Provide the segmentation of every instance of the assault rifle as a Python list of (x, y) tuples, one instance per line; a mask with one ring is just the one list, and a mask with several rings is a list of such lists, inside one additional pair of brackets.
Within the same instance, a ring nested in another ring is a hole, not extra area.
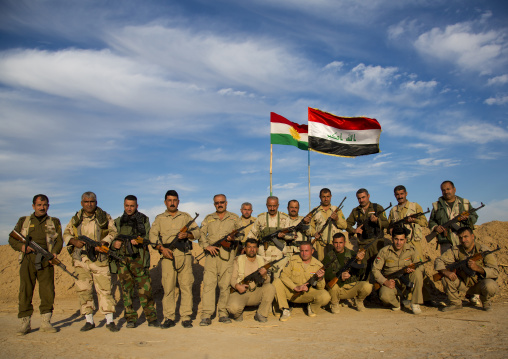
[(420, 216), (424, 215), (430, 212), (430, 211), (429, 207), (426, 212), (418, 212), (407, 216), (401, 219), (396, 221), (389, 225), (389, 228), (396, 228), (394, 227), (402, 226), (409, 223), (408, 220), (411, 218), (415, 219), (416, 218)]
[[(273, 266), (276, 263), (286, 258), (284, 255), (282, 258), (273, 261), (266, 264), (244, 278), (239, 284), (246, 285), (250, 283), (251, 282), (255, 282), (256, 286), (262, 286), (265, 280), (261, 275), (259, 271), (261, 268), (265, 268), (267, 270)], [(234, 293), (236, 291), (235, 288), (231, 287), (230, 289), (230, 293)]]
[[(313, 246), (316, 241), (317, 240), (316, 235), (319, 235), (320, 238), (322, 234), (327, 227), (329, 225), (333, 222), (332, 221), (331, 215), (330, 215), (321, 229), (317, 232), (312, 241), (312, 244)], [(343, 204), (347, 197), (345, 196), (339, 205), (333, 212), (334, 213), (336, 213), (343, 208)]]
[(142, 237), (141, 236), (127, 235), (120, 234), (114, 239), (117, 240), (122, 241), (126, 248), (126, 250), (129, 255), (133, 255), (133, 245), (131, 241), (134, 239), (135, 240), (137, 244), (135, 245), (140, 245), (147, 246), (151, 244), (149, 240)]
[(377, 242), (373, 241), (358, 251), (357, 256), (351, 258), (346, 262), (344, 266), (337, 271), (334, 278), (329, 281), (326, 286), (330, 290), (337, 282), (342, 276), (343, 273), (348, 271), (351, 269), (349, 268), (361, 269), (365, 267), (365, 265), (356, 263), (358, 254), (361, 252), (364, 252), (373, 244)]
[[(476, 275), (476, 272), (467, 266), (469, 260), (478, 261), (484, 258), (488, 255), (495, 252), (500, 250), (499, 244), (495, 250), (489, 250), (474, 254), (465, 259), (458, 262), (453, 263), (447, 266), (446, 265), (446, 269), (455, 273), (459, 270), (463, 271), (468, 277), (472, 277)], [(440, 272), (438, 272), (433, 275), (433, 281), (438, 281), (445, 275)]]
[[(414, 263), (412, 263), (402, 268), (391, 274), (385, 276), (385, 278), (390, 279), (398, 279), (408, 288), (412, 288), (415, 284), (409, 281), (409, 277), (407, 275), (407, 269), (416, 269), (422, 265), (431, 261), (432, 260), (428, 257), (427, 256), (427, 260), (423, 262), (422, 261)], [(374, 285), (374, 290), (378, 290), (382, 285), (377, 282)]]
[(186, 233), (189, 229), (192, 224), (196, 220), (199, 215), (198, 213), (195, 213), (195, 217), (188, 222), (185, 226), (181, 228), (179, 232), (175, 236), (173, 240), (169, 243), (164, 244), (160, 244), (165, 248), (169, 248), (172, 252), (175, 248), (181, 248), (181, 250), (185, 252), (187, 250), (191, 249), (190, 240), (189, 242), (188, 238), (180, 240), (178, 237), (179, 233), (184, 233)]
[[(445, 232), (442, 234), (446, 235), (447, 230), (450, 228), (454, 230), (458, 230), (460, 227), (455, 223), (459, 222), (458, 218), (462, 216), (468, 216), (472, 213), (477, 211), (485, 206), (481, 201), (481, 205), (479, 207), (470, 209), (469, 211), (465, 211), (450, 220), (443, 224), (441, 226), (445, 228)], [(429, 242), (436, 237), (439, 233), (435, 231), (433, 231), (428, 235), (426, 237), (427, 242)]]
[[(378, 217), (378, 219), (380, 215), (387, 210), (392, 207), (392, 204), (391, 201), (387, 207), (382, 209), (375, 212), (374, 211), (374, 216)], [(363, 220), (361, 224), (357, 225), (357, 228), (359, 228), (363, 226), (363, 230), (367, 230), (365, 228), (369, 226), (370, 219), (370, 215), (369, 217), (364, 220)], [(358, 237), (358, 235), (356, 235), (357, 239), (361, 240)]]
[[(310, 288), (311, 286), (314, 287), (316, 286), (319, 279), (318, 275), (315, 273), (314, 275), (310, 277), (308, 281), (305, 284)], [(291, 298), (290, 301), (294, 301), (302, 295), (305, 293), (301, 291), (299, 292), (295, 292)], [(337, 259), (337, 257), (335, 257), (331, 262), (324, 266), (320, 268), (326, 271), (326, 269), (332, 265)]]
[(11, 237), (24, 244), (25, 244), (25, 251), (27, 246), (33, 249), (35, 253), (39, 255), (43, 258), (48, 260), (52, 265), (57, 265), (68, 274), (77, 279), (78, 279), (77, 275), (68, 271), (65, 265), (58, 259), (54, 257), (54, 255), (43, 248), (38, 244), (30, 239), (30, 237), (26, 238), (14, 229), (10, 234)]
[(76, 239), (85, 243), (87, 257), (92, 261), (96, 261), (97, 259), (95, 248), (98, 248), (98, 252), (105, 254), (109, 257), (121, 262), (124, 262), (124, 260), (107, 247), (107, 246), (100, 242), (93, 240), (85, 235), (81, 235)]
[[(218, 247), (222, 247), (226, 250), (228, 250), (235, 249), (239, 242), (233, 238), (235, 238), (238, 236), (240, 231), (246, 228), (251, 225), (253, 222), (252, 220), (250, 223), (246, 225), (236, 229), (231, 232), (212, 244), (211, 245), (211, 246)], [(204, 250), (203, 252), (199, 254), (196, 258), (197, 261), (201, 260), (203, 257), (209, 254), (209, 252)], [(232, 241), (227, 240), (230, 235), (233, 239)]]

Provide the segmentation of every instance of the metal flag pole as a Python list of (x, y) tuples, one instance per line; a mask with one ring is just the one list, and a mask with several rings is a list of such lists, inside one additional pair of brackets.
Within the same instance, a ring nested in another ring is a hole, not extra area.
[(309, 213), (311, 210), (311, 192), (310, 175), (310, 150), (308, 150), (308, 183), (309, 201)]
[(273, 194), (272, 189), (272, 171), (273, 153), (273, 144), (271, 144), (270, 147), (270, 196), (274, 195)]

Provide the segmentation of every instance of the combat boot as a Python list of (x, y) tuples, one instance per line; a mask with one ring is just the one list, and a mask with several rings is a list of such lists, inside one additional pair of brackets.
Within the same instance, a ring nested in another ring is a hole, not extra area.
[(24, 317), (20, 318), (21, 324), (21, 325), (18, 331), (17, 330), (17, 335), (21, 336), (26, 334), (30, 332), (31, 330), (31, 316), (26, 316), (28, 317)]
[(56, 333), (57, 331), (57, 329), (52, 326), (50, 322), (52, 315), (52, 313), (46, 313), (41, 315), (42, 319), (40, 330), (42, 332), (52, 333)]

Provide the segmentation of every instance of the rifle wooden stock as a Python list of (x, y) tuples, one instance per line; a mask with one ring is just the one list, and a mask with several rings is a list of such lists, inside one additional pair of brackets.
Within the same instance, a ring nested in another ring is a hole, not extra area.
[[(452, 271), (450, 272), (456, 273), (458, 269), (463, 266), (467, 266), (467, 264), (469, 260), (478, 261), (482, 259), (487, 255), (495, 252), (501, 249), (500, 248), (499, 245), (495, 250), (491, 250), (478, 253), (475, 254), (461, 261), (453, 263), (448, 266), (447, 265), (447, 270)], [(444, 277), (444, 273), (438, 272), (433, 275), (433, 281), (436, 282), (440, 280)]]
[[(20, 233), (15, 230), (13, 230), (10, 234), (11, 237), (31, 248), (37, 253), (39, 253), (53, 265), (59, 266), (63, 270), (68, 274), (77, 279), (78, 279), (75, 273), (71, 273), (61, 261), (52, 254), (40, 246), (36, 243), (32, 241), (27, 241), (25, 237), (23, 237)], [(26, 251), (26, 246), (25, 249)]]
[[(259, 287), (260, 283), (257, 283), (258, 280), (262, 279), (261, 274), (260, 276), (259, 270), (263, 268), (267, 270), (273, 266), (276, 263), (284, 259), (284, 255), (282, 258), (275, 260), (264, 265), (260, 267), (255, 271), (247, 276), (239, 283), (238, 284), (246, 285), (250, 282), (252, 281), (256, 281), (256, 285), (257, 284)], [(230, 293), (235, 293), (236, 289), (232, 287), (230, 287)]]
[[(468, 216), (472, 213), (477, 211), (485, 206), (481, 201), (481, 205), (479, 207), (470, 209), (469, 211), (465, 211), (448, 221), (442, 225), (441, 226), (447, 230), (453, 225), (458, 222), (458, 218), (462, 216)], [(426, 237), (427, 242), (429, 242), (433, 239), (438, 236), (439, 232), (433, 231), (428, 235)], [(442, 233), (445, 235), (446, 231)]]

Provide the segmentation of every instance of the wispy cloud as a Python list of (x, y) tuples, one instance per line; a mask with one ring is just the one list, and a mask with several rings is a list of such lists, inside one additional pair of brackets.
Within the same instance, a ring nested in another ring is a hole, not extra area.
[(459, 165), (461, 161), (460, 160), (452, 159), (440, 159), (429, 157), (431, 158), (428, 158), (420, 159), (416, 161), (419, 165), (431, 167), (450, 167)]
[(503, 105), (507, 103), (508, 103), (508, 95), (500, 95), (498, 96), (489, 98), (484, 101), (485, 104), (490, 105)]
[(508, 83), (508, 74), (504, 74), (502, 75), (493, 77), (493, 78), (488, 79), (487, 85), (491, 86), (494, 85), (503, 85)]

